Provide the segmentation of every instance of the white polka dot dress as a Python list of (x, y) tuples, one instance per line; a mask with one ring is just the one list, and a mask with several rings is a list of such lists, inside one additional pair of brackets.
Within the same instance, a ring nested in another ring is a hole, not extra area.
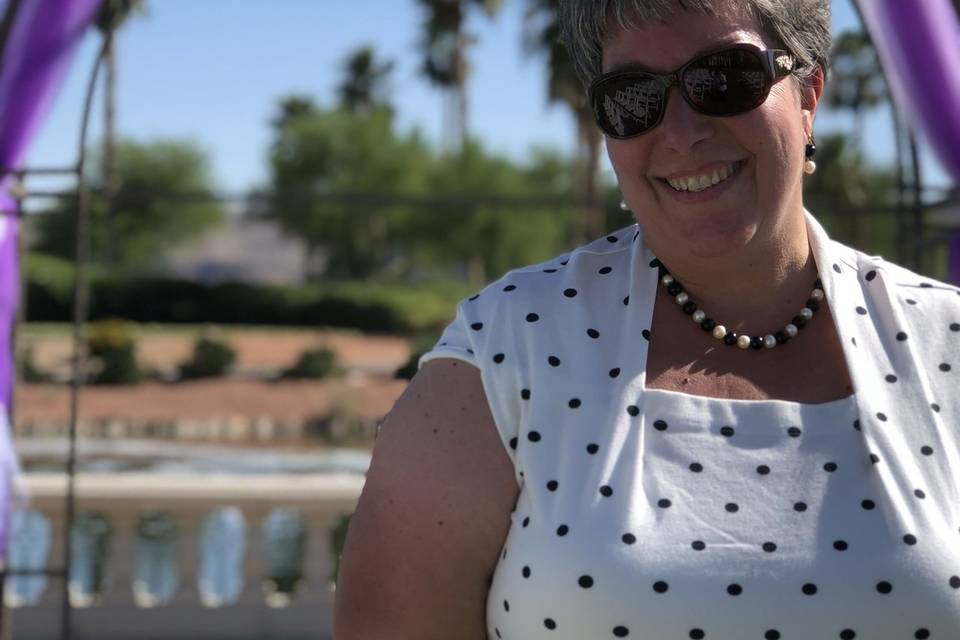
[(960, 639), (960, 387), (954, 368), (960, 365), (960, 291), (830, 241), (818, 223), (808, 215), (811, 244), (844, 348), (856, 394), (826, 404), (715, 399), (644, 388), (646, 354), (658, 273), (635, 225), (546, 263), (514, 270), (459, 305), (457, 318), (422, 360), (450, 356), (478, 365), (497, 429), (513, 464), (520, 492), (504, 547), (490, 584), (486, 615), (489, 637), (508, 640), (608, 638), (742, 640), (859, 639), (863, 640)]

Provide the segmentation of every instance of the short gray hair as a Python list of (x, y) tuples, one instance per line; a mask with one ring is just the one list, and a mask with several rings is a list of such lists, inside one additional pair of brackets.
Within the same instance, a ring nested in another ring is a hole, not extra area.
[[(655, 23), (667, 23), (679, 11), (689, 11), (711, 16), (717, 15), (719, 2), (715, 0), (560, 0), (558, 11), (560, 38), (566, 48), (578, 76), (585, 88), (601, 73), (602, 52), (611, 20), (628, 30)], [(763, 33), (796, 57), (797, 64), (794, 74), (800, 82), (808, 81), (819, 65), (826, 79), (829, 68), (829, 57), (831, 44), (830, 23), (831, 19), (830, 0), (732, 0), (734, 6), (745, 7), (755, 15)]]

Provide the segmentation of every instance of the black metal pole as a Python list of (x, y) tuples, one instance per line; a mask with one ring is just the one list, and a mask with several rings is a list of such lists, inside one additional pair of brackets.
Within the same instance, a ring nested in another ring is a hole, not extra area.
[(75, 515), (76, 432), (77, 427), (79, 392), (84, 382), (84, 367), (82, 333), (88, 310), (88, 290), (86, 280), (86, 268), (89, 250), (89, 207), (90, 193), (84, 177), (88, 127), (98, 75), (104, 59), (105, 44), (99, 52), (89, 79), (81, 123), (77, 168), (77, 193), (73, 322), (73, 357), (72, 368), (69, 436), (68, 440), (66, 514), (63, 537), (66, 578), (62, 581), (61, 624), (61, 640), (70, 640), (72, 625), (71, 605), (69, 597), (70, 570), (72, 558), (71, 537)]

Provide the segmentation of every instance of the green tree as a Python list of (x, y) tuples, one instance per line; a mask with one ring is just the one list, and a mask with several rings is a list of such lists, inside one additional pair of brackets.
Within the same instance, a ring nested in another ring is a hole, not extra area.
[(524, 48), (528, 53), (546, 58), (547, 74), (547, 94), (550, 101), (560, 103), (569, 108), (575, 124), (577, 137), (576, 163), (574, 169), (576, 177), (575, 197), (581, 209), (576, 228), (576, 242), (585, 242), (602, 234), (606, 225), (600, 184), (599, 169), (602, 134), (596, 125), (581, 84), (566, 50), (560, 41), (557, 15), (559, 0), (528, 0), (523, 33)]
[(391, 196), (398, 198), (424, 192), (430, 161), (429, 150), (416, 132), (405, 135), (396, 134), (393, 113), (384, 106), (354, 112), (344, 108), (321, 108), (307, 97), (290, 97), (280, 102), (280, 115), (275, 119), (270, 159), (272, 197), (260, 216), (275, 219), (288, 232), (304, 240), (311, 257), (326, 256), (326, 275), (337, 279), (374, 277), (381, 273), (395, 243), (395, 231), (409, 215), (409, 208), (401, 202), (394, 204), (384, 198)]
[(420, 44), (423, 60), (422, 69), (424, 74), (431, 83), (445, 91), (447, 95), (446, 116), (446, 127), (448, 139), (461, 146), (466, 144), (468, 133), (468, 104), (466, 86), (469, 70), (466, 51), (475, 41), (474, 37), (464, 31), (464, 23), (467, 13), (471, 7), (481, 8), (487, 16), (493, 16), (500, 8), (503, 0), (417, 0), (425, 13), (422, 38)]
[(343, 77), (337, 91), (341, 105), (349, 111), (366, 110), (382, 107), (390, 108), (387, 80), (394, 67), (393, 61), (377, 61), (372, 47), (366, 46), (352, 51), (346, 58)]
[[(118, 145), (117, 153), (119, 184), (113, 203), (116, 239), (115, 264), (127, 270), (147, 270), (161, 263), (165, 251), (206, 231), (221, 221), (223, 214), (222, 207), (211, 199), (211, 180), (208, 161), (204, 152), (190, 141), (161, 140), (148, 143), (124, 141)], [(73, 259), (75, 226), (75, 209), (73, 200), (68, 200), (37, 216), (38, 241), (35, 250), (69, 259)], [(104, 177), (100, 174), (89, 178), (94, 196), (91, 202), (91, 244), (93, 263), (105, 264), (106, 233), (103, 222), (105, 218)]]

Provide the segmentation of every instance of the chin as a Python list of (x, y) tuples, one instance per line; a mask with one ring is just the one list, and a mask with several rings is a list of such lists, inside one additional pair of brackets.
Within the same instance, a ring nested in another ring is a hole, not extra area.
[(747, 224), (725, 229), (711, 229), (709, 224), (693, 230), (683, 238), (677, 240), (677, 248), (686, 245), (686, 253), (693, 257), (701, 259), (715, 259), (733, 256), (743, 251), (754, 237), (756, 230), (756, 224)]

